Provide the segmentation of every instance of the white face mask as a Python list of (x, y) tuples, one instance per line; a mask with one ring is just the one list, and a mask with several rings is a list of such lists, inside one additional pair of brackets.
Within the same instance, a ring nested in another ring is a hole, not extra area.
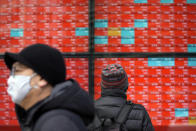
[(34, 73), (33, 75), (29, 76), (21, 75), (17, 75), (13, 76), (11, 75), (8, 80), (8, 82), (7, 80), (8, 86), (7, 91), (8, 93), (11, 97), (13, 102), (17, 104), (21, 104), (20, 103), (25, 97), (29, 92), (32, 87), (31, 88), (30, 82), (31, 78), (35, 76), (36, 74)]

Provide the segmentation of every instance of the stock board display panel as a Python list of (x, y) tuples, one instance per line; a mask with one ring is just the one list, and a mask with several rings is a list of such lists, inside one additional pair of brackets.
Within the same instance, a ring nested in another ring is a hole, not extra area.
[(0, 3), (0, 53), (4, 53), (6, 51), (19, 52), (23, 48), (29, 45), (36, 43), (44, 43), (52, 46), (57, 48), (63, 52), (88, 52), (88, 0), (36, 0), (1, 0)]
[(195, 52), (195, 46), (196, 42), (195, 38), (196, 34), (196, 2), (192, 0), (129, 0), (95, 0), (95, 51), (98, 52)]

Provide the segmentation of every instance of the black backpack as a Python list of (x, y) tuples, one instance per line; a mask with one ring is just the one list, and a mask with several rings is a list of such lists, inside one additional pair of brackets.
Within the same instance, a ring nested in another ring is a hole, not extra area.
[(129, 115), (129, 114), (133, 108), (134, 105), (135, 104), (130, 101), (127, 101), (126, 104), (123, 105), (117, 115), (114, 119), (108, 118), (105, 119), (99, 118), (98, 114), (96, 112), (93, 123), (88, 126), (88, 131), (127, 131), (127, 129), (125, 125), (125, 121), (126, 121)]

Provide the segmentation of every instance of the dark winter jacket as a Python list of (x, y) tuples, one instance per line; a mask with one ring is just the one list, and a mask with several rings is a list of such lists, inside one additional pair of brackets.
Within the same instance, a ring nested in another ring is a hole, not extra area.
[(16, 108), (16, 112), (22, 131), (87, 131), (86, 126), (93, 120), (94, 114), (93, 100), (90, 99), (87, 92), (80, 88), (76, 81), (72, 80), (67, 80), (66, 82), (56, 85), (53, 90), (50, 96), (43, 100), (39, 102), (30, 109), (26, 111), (16, 104), (15, 110)]
[[(102, 93), (102, 97), (98, 99), (95, 103), (95, 107), (96, 111), (101, 118), (115, 118), (119, 111), (121, 106), (126, 103), (126, 97), (125, 93), (121, 90), (117, 90), (111, 89), (110, 90), (104, 91)], [(152, 125), (151, 120), (147, 112), (143, 106), (139, 104), (134, 104), (134, 106), (132, 110), (129, 114), (127, 121), (125, 122), (127, 127), (128, 131), (154, 131), (154, 129)]]

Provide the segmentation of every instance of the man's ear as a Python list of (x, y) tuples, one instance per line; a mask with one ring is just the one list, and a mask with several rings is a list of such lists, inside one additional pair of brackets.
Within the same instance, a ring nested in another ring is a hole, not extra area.
[(38, 86), (40, 87), (44, 87), (49, 84), (48, 83), (46, 80), (42, 79), (40, 81), (39, 79)]

